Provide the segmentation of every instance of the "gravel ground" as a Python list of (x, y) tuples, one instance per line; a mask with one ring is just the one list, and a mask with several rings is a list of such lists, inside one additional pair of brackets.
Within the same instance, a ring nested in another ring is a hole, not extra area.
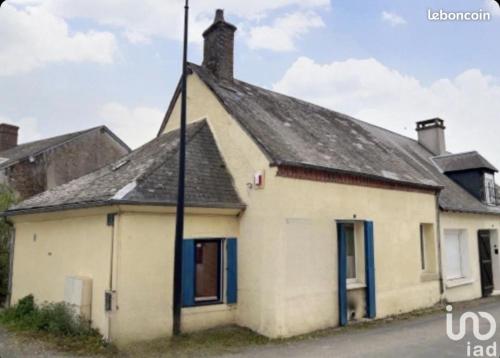
[[(74, 357), (74, 355), (57, 352), (49, 348), (47, 344), (11, 333), (0, 326), (0, 358), (44, 358), (48, 357), (53, 358), (59, 358)], [(99, 358), (97, 357), (90, 357), (78, 356), (81, 358)]]

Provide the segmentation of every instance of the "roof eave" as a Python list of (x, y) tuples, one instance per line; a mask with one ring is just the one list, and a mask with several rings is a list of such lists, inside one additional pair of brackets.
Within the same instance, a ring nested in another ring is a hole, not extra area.
[(468, 209), (447, 208), (440, 205), (440, 209), (442, 212), (453, 213), (467, 214), (480, 215), (487, 215), (500, 216), (500, 211), (498, 212), (494, 212), (486, 210), (482, 211), (480, 210), (470, 209)]
[[(145, 206), (176, 207), (176, 202), (139, 201), (123, 200), (107, 200), (105, 201), (86, 202), (82, 203), (65, 204), (43, 207), (30, 208), (15, 210), (10, 210), (0, 213), (0, 217), (9, 217), (32, 214), (51, 213), (61, 211), (65, 211), (83, 209), (105, 207), (103, 206), (126, 205)], [(219, 203), (215, 202), (211, 203), (192, 203), (186, 202), (186, 208), (193, 208), (234, 209), (242, 211), (246, 210), (246, 205), (242, 203)]]

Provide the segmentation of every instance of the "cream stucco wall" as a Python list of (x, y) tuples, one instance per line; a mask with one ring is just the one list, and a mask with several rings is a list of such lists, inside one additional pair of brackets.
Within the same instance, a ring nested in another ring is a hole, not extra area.
[[(445, 286), (445, 298), (451, 302), (469, 300), (481, 297), (482, 293), (481, 288), (481, 283), (478, 246), (478, 232), (481, 230), (491, 230), (492, 234), (492, 242), (498, 240), (498, 231), (500, 228), (500, 219), (498, 216), (460, 213), (442, 212), (440, 215), (441, 227), (441, 236), (443, 251), (442, 259), (443, 261), (443, 274)], [(464, 279), (450, 281), (446, 279), (446, 257), (445, 230), (465, 230), (467, 234), (467, 268), (466, 266), (467, 275)], [(493, 262), (494, 266), (500, 265), (500, 257), (492, 251)], [(493, 275), (496, 280), (500, 280), (500, 272), (494, 269)], [(500, 290), (500, 282), (497, 282), (495, 289)]]
[[(116, 262), (115, 266), (116, 284), (113, 288), (117, 291), (116, 301), (118, 308), (113, 314), (111, 322), (112, 336), (117, 343), (151, 339), (171, 335), (172, 329), (172, 313), (173, 259), (175, 224), (175, 214), (143, 212), (121, 212), (117, 219), (116, 228), (119, 233), (116, 244)], [(187, 214), (185, 221), (185, 239), (202, 239), (239, 237), (238, 221), (235, 215), (217, 215), (208, 213), (201, 215)], [(203, 307), (184, 308), (182, 314), (182, 330), (188, 331), (235, 323), (235, 307), (224, 305), (216, 305)]]
[[(424, 280), (420, 267), (419, 224), (432, 223), (436, 240), (436, 207), (434, 195), (337, 184), (288, 179), (276, 176), (277, 170), (269, 167), (269, 162), (263, 153), (242, 128), (224, 109), (215, 97), (195, 74), (188, 79), (188, 122), (207, 119), (238, 191), (247, 208), (240, 218), (238, 323), (272, 337), (291, 336), (338, 324), (336, 220), (348, 219), (373, 220), (375, 224), (375, 244), (378, 317), (393, 314), (431, 305), (440, 299), (438, 278)], [(265, 170), (265, 189), (251, 189), (253, 174)], [(179, 107), (177, 102), (166, 128), (166, 132), (178, 127)]]
[[(438, 276), (432, 281), (424, 280), (420, 260), (419, 224), (436, 222), (434, 195), (387, 190), (337, 184), (300, 181), (277, 177), (276, 184), (274, 212), (280, 229), (279, 244), (284, 255), (278, 256), (280, 260), (276, 265), (276, 274), (280, 279), (276, 288), (281, 301), (277, 308), (281, 315), (280, 335), (292, 335), (338, 324), (337, 275), (337, 233), (335, 220), (348, 220), (354, 217), (358, 220), (370, 220), (374, 222), (377, 317), (382, 317), (432, 305), (440, 299)], [(267, 228), (271, 232), (277, 229)]]
[[(110, 207), (92, 210), (81, 210), (12, 217), (16, 230), (12, 303), (29, 294), (33, 294), (38, 302), (60, 302), (64, 300), (64, 281), (67, 276), (84, 276), (92, 279), (92, 309), (91, 318), (94, 326), (105, 336), (119, 344), (171, 335), (172, 326), (173, 247), (175, 228), (175, 212), (174, 208), (142, 207)], [(185, 239), (233, 238), (239, 236), (237, 214), (236, 210), (194, 209), (187, 208), (185, 222)], [(182, 309), (183, 330), (188, 331), (235, 323), (236, 306), (220, 305)], [(106, 313), (104, 307), (104, 293), (111, 288), (116, 291), (116, 309), (111, 313)], [(107, 223), (107, 213), (116, 213), (114, 230)], [(113, 278), (110, 286), (110, 274)]]
[(92, 317), (93, 325), (106, 335), (107, 330), (107, 320), (104, 310), (104, 292), (108, 287), (110, 268), (109, 262), (111, 249), (112, 229), (106, 225), (106, 213), (101, 210), (85, 210), (77, 214), (64, 213), (59, 215), (39, 215), (21, 216), (13, 218), (16, 232), (13, 268), (12, 304), (28, 294), (33, 294), (38, 302), (61, 302), (64, 298), (64, 292), (65, 278), (69, 276), (83, 276), (92, 278)]

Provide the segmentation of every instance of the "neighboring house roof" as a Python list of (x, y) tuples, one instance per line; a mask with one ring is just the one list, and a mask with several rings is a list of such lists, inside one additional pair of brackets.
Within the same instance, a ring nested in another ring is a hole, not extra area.
[(7, 150), (0, 152), (0, 169), (4, 169), (30, 157), (35, 157), (43, 153), (56, 147), (71, 141), (83, 135), (99, 130), (107, 132), (110, 135), (125, 148), (130, 152), (130, 148), (110, 130), (105, 126), (100, 126), (89, 129), (45, 139), (22, 144)]
[[(120, 160), (97, 171), (28, 199), (10, 209), (6, 214), (11, 215), (21, 213), (56, 210), (119, 204), (164, 205), (176, 205), (177, 199), (179, 132), (173, 131), (159, 137), (131, 153)], [(205, 120), (189, 125), (187, 131), (186, 206), (195, 207), (226, 208), (245, 208), (233, 186), (232, 178), (226, 168), (211, 131)]]
[(500, 207), (497, 207), (484, 204), (451, 179), (446, 175), (442, 173), (441, 169), (434, 163), (433, 159), (434, 155), (416, 141), (410, 138), (396, 134), (384, 129), (356, 120), (359, 123), (377, 136), (384, 136), (391, 141), (394, 148), (400, 151), (405, 151), (414, 164), (420, 166), (420, 170), (430, 176), (444, 188), (439, 195), (439, 205), (442, 210), (447, 211), (486, 214), (500, 214)]
[[(477, 213), (500, 214), (500, 208), (483, 204), (441, 172), (431, 159), (434, 155), (415, 140), (328, 109), (294, 98), (280, 94), (237, 80), (231, 81), (219, 80), (206, 69), (191, 63), (188, 67), (197, 74), (211, 90), (230, 114), (234, 117), (259, 146), (274, 166), (294, 166), (350, 174), (418, 187), (442, 190), (438, 200), (442, 210)], [(162, 125), (163, 130), (166, 125), (166, 121)]]
[(486, 169), (491, 171), (498, 172), (498, 170), (482, 156), (476, 151), (471, 152), (445, 155), (436, 157), (434, 157), (433, 160), (439, 167), (444, 173), (462, 171), (478, 169)]

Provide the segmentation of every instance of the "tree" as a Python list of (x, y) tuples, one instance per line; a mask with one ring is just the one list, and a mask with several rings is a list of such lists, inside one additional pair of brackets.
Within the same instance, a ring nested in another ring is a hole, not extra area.
[[(9, 292), (8, 291), (8, 286), (10, 263), (9, 251), (12, 228), (4, 216), (0, 220), (0, 307), (4, 304)], [(0, 212), (6, 211), (12, 204), (16, 202), (16, 196), (13, 190), (4, 184), (0, 184)]]

